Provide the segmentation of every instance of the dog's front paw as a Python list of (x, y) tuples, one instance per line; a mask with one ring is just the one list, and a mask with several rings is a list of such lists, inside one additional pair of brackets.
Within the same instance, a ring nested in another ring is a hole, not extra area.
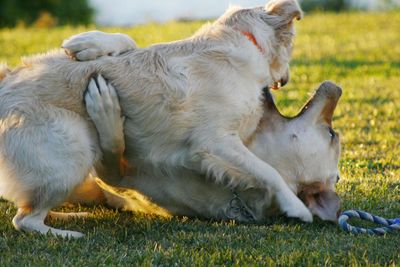
[(114, 56), (137, 47), (135, 43), (128, 35), (117, 33), (106, 33), (98, 31), (91, 31), (75, 35), (63, 41), (62, 47), (65, 51), (70, 57), (78, 60), (83, 61), (93, 60), (97, 58), (105, 55), (109, 55)]
[(310, 223), (313, 222), (313, 216), (311, 212), (303, 205), (302, 206), (296, 207), (289, 207), (285, 210), (284, 211), (287, 216), (291, 218), (298, 218), (304, 222)]
[(280, 206), (281, 211), (291, 218), (298, 218), (304, 222), (310, 223), (313, 222), (313, 216), (309, 209), (308, 209), (300, 199), (290, 191), (290, 194), (286, 193), (283, 193), (277, 194), (277, 200)]

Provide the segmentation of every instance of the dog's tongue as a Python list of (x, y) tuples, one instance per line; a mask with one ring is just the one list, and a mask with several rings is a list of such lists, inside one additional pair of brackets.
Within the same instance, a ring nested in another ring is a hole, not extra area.
[(282, 87), (280, 87), (280, 83), (278, 82), (274, 82), (274, 83), (270, 88), (274, 90), (278, 90)]

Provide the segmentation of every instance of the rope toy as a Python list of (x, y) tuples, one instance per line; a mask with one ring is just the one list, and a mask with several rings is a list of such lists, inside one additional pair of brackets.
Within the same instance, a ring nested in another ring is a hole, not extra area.
[[(391, 219), (387, 219), (377, 216), (372, 215), (366, 212), (357, 210), (349, 210), (342, 213), (339, 218), (338, 222), (341, 228), (346, 231), (355, 234), (360, 234), (360, 233), (364, 234), (366, 233), (372, 235), (383, 235), (389, 232), (395, 231), (396, 230), (400, 230), (400, 218)], [(382, 227), (372, 228), (368, 228), (356, 227), (351, 225), (347, 223), (347, 219), (354, 217), (373, 222), (377, 224), (384, 226)]]

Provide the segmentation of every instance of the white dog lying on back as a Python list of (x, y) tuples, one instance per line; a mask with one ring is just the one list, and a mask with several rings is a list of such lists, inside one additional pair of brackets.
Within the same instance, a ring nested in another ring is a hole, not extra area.
[[(87, 113), (82, 98), (90, 77), (95, 73), (103, 74), (117, 89), (122, 110), (126, 117), (124, 128), (126, 146), (124, 156), (129, 165), (134, 166), (137, 175), (144, 174), (158, 177), (179, 175), (188, 171), (206, 174), (217, 182), (233, 188), (245, 189), (252, 188), (274, 192), (279, 210), (291, 217), (296, 217), (308, 222), (312, 222), (312, 214), (274, 167), (259, 158), (244, 145), (254, 137), (263, 114), (261, 87), (288, 80), (288, 64), (294, 35), (292, 21), (302, 15), (296, 0), (277, 0), (269, 3), (266, 7), (230, 10), (214, 23), (206, 26), (191, 38), (174, 43), (157, 45), (144, 49), (136, 49), (118, 57), (107, 57), (87, 62), (74, 62), (61, 53), (55, 53), (25, 61), (25, 66), (6, 74), (0, 85), (0, 194), (17, 205), (19, 211), (13, 220), (15, 228), (28, 231), (50, 232), (57, 235), (80, 237), (82, 233), (55, 229), (44, 224), (44, 219), (51, 208), (61, 203), (86, 178), (93, 166), (105, 182), (116, 185), (120, 183), (121, 174), (101, 167), (111, 165), (121, 148), (107, 149), (111, 146), (98, 137), (96, 130)], [(327, 168), (318, 179), (337, 177), (337, 169)], [(333, 162), (336, 154), (332, 151), (326, 158), (326, 162)], [(113, 91), (103, 91), (115, 98)], [(99, 86), (105, 90), (111, 86)], [(304, 181), (313, 180), (307, 176)]]

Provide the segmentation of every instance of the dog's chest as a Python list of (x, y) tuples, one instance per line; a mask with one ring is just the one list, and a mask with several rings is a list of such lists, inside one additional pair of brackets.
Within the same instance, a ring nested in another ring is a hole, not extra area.
[(227, 103), (225, 103), (226, 113), (227, 119), (230, 114), (234, 114), (230, 123), (234, 128), (243, 142), (246, 142), (256, 131), (263, 114), (262, 97), (262, 91), (257, 83), (253, 81), (248, 81), (245, 79), (236, 79), (236, 86), (228, 87), (231, 94), (226, 93), (227, 98), (226, 99)]
[(240, 137), (243, 142), (247, 142), (255, 134), (263, 113), (262, 107), (260, 101), (258, 101), (253, 103), (253, 106), (250, 107), (243, 113), (238, 122), (237, 129)]

